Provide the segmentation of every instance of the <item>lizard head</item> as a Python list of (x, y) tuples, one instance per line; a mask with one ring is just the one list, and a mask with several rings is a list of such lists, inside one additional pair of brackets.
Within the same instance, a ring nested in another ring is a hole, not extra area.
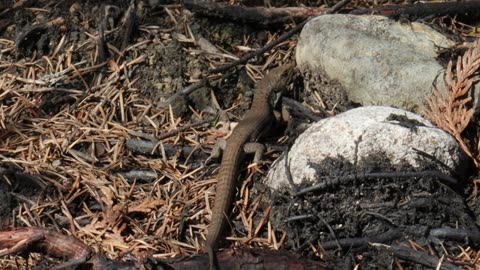
[(295, 64), (289, 63), (272, 69), (258, 84), (258, 89), (268, 89), (272, 92), (280, 92), (285, 89), (288, 84), (291, 80), (293, 76), (294, 72)]
[(257, 89), (261, 89), (266, 96), (270, 104), (273, 108), (277, 104), (281, 97), (283, 92), (287, 87), (293, 76), (295, 71), (295, 66), (292, 62), (275, 68), (270, 71), (257, 85)]

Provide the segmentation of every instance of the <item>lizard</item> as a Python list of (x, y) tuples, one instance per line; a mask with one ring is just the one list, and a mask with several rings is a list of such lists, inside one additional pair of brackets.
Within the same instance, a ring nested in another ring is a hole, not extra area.
[(272, 69), (266, 76), (257, 83), (257, 85), (251, 107), (237, 126), (233, 129), (232, 134), (224, 143), (218, 143), (212, 151), (211, 158), (218, 158), (220, 154), (220, 148), (224, 149), (217, 178), (216, 195), (215, 201), (212, 210), (212, 215), (206, 238), (205, 249), (209, 257), (210, 270), (217, 269), (218, 264), (213, 250), (218, 246), (223, 228), (226, 224), (226, 220), (225, 216), (229, 211), (233, 198), (239, 169), (246, 153), (255, 153), (254, 158), (255, 164), (260, 160), (265, 148), (263, 145), (257, 142), (260, 137), (268, 131), (273, 120), (273, 97), (285, 89), (293, 75), (295, 65), (292, 62)]

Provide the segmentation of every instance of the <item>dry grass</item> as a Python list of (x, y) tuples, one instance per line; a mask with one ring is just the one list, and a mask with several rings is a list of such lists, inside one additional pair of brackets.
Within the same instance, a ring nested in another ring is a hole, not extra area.
[[(67, 224), (70, 232), (92, 246), (100, 246), (112, 253), (129, 251), (160, 250), (177, 253), (196, 251), (195, 242), (200, 230), (191, 231), (180, 251), (180, 242), (172, 243), (169, 239), (178, 239), (178, 231), (172, 228), (177, 226), (184, 208), (189, 205), (191, 213), (204, 210), (205, 197), (200, 195), (209, 188), (208, 182), (197, 182), (198, 174), (189, 174), (196, 169), (182, 164), (174, 157), (165, 160), (132, 154), (125, 146), (126, 141), (132, 137), (129, 133), (140, 132), (154, 137), (184, 124), (183, 119), (172, 117), (165, 111), (157, 111), (148, 100), (139, 96), (132, 83), (119, 80), (119, 76), (113, 72), (98, 88), (78, 102), (78, 107), (65, 106), (59, 113), (49, 116), (38, 110), (36, 105), (46, 98), (45, 94), (55, 91), (24, 83), (30, 76), (3, 76), (2, 81), (3, 105), (11, 102), (11, 106), (3, 106), (1, 123), (4, 128), (1, 133), (0, 151), (3, 155), (1, 161), (3, 165), (14, 166), (21, 171), (34, 176), (43, 184), (31, 203), (25, 202), (14, 213), (17, 225), (62, 228)], [(139, 183), (128, 181), (117, 173), (134, 169), (157, 172), (159, 176), (153, 183)], [(200, 143), (194, 139), (199, 133), (203, 138), (205, 132), (190, 130), (162, 142), (180, 144), (198, 147)], [(41, 66), (57, 62), (55, 58), (34, 63)], [(196, 222), (205, 224), (204, 215), (198, 215)], [(34, 73), (31, 77), (43, 78), (43, 74)], [(47, 69), (46, 74), (55, 72)], [(62, 71), (69, 67), (61, 66)]]

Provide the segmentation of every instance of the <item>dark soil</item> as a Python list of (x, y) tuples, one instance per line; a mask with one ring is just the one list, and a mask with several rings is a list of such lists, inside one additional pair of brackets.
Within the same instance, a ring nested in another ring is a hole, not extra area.
[[(415, 269), (428, 269), (435, 266), (428, 263), (422, 264), (412, 263), (412, 257), (403, 257), (396, 253), (392, 257), (392, 251), (370, 243), (382, 243), (394, 246), (409, 246), (408, 241), (413, 241), (420, 246), (428, 246), (438, 254), (448, 253), (455, 254), (461, 252), (458, 248), (463, 245), (477, 246), (480, 242), (474, 239), (480, 235), (472, 212), (466, 204), (465, 195), (470, 192), (465, 190), (470, 184), (459, 179), (457, 183), (448, 183), (436, 176), (401, 177), (402, 173), (412, 171), (407, 167), (392, 167), (385, 156), (380, 153), (366, 164), (353, 165), (341, 159), (336, 160), (330, 159), (318, 167), (318, 175), (323, 175), (321, 182), (334, 182), (318, 192), (310, 192), (301, 196), (291, 197), (292, 190), (286, 191), (284, 195), (274, 195), (272, 217), (274, 224), (285, 224), (284, 228), (290, 235), (287, 247), (311, 256), (316, 255), (308, 246), (320, 242), (328, 258), (332, 258), (331, 265), (343, 269), (347, 264), (360, 265), (368, 269), (388, 269), (397, 258), (404, 259), (403, 266)], [(459, 239), (449, 234), (439, 237), (437, 233), (446, 228), (462, 228), (457, 231), (460, 235), (465, 231), (470, 231), (470, 236), (465, 235)], [(371, 177), (367, 176), (379, 172), (390, 172), (387, 177)], [(424, 168), (417, 168), (417, 172), (428, 171), (429, 165), (425, 163)], [(300, 190), (312, 185), (306, 183)]]

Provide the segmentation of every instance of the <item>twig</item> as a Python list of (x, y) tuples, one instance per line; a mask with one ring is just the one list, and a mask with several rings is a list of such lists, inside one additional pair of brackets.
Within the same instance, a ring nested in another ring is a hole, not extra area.
[(450, 186), (455, 186), (458, 182), (455, 178), (438, 171), (430, 170), (425, 171), (415, 172), (386, 172), (370, 173), (359, 175), (349, 175), (331, 179), (325, 179), (323, 182), (301, 190), (294, 195), (300, 196), (310, 192), (318, 192), (330, 187), (348, 183), (358, 179), (379, 178), (403, 178), (426, 177), (430, 177), (437, 178), (441, 182)]
[(158, 107), (164, 109), (169, 108), (167, 107), (175, 101), (189, 95), (191, 93), (200, 88), (204, 87), (208, 81), (205, 77), (199, 82), (191, 85), (185, 88), (169, 97), (166, 101), (158, 104)]
[(436, 229), (432, 229), (429, 234), (429, 237), (433, 237), (438, 239), (450, 241), (466, 241), (470, 244), (477, 245), (480, 243), (480, 235), (479, 231), (475, 229), (473, 230), (457, 228), (440, 228)]
[(162, 140), (175, 135), (179, 133), (192, 128), (195, 127), (203, 125), (207, 123), (213, 122), (216, 118), (214, 117), (215, 118), (211, 118), (190, 124), (177, 129), (174, 129), (157, 137), (156, 139), (158, 140)]
[(447, 262), (439, 263), (441, 259), (430, 255), (428, 253), (419, 251), (413, 249), (398, 245), (393, 245), (387, 249), (393, 251), (393, 254), (402, 259), (408, 261), (420, 264), (428, 267), (445, 270), (460, 270), (463, 269), (459, 267)]
[(126, 13), (127, 18), (123, 26), (122, 27), (124, 31), (124, 35), (121, 44), (120, 50), (123, 52), (127, 46), (132, 35), (133, 29), (134, 24), (135, 26), (136, 17), (134, 1), (131, 1), (131, 2)]

